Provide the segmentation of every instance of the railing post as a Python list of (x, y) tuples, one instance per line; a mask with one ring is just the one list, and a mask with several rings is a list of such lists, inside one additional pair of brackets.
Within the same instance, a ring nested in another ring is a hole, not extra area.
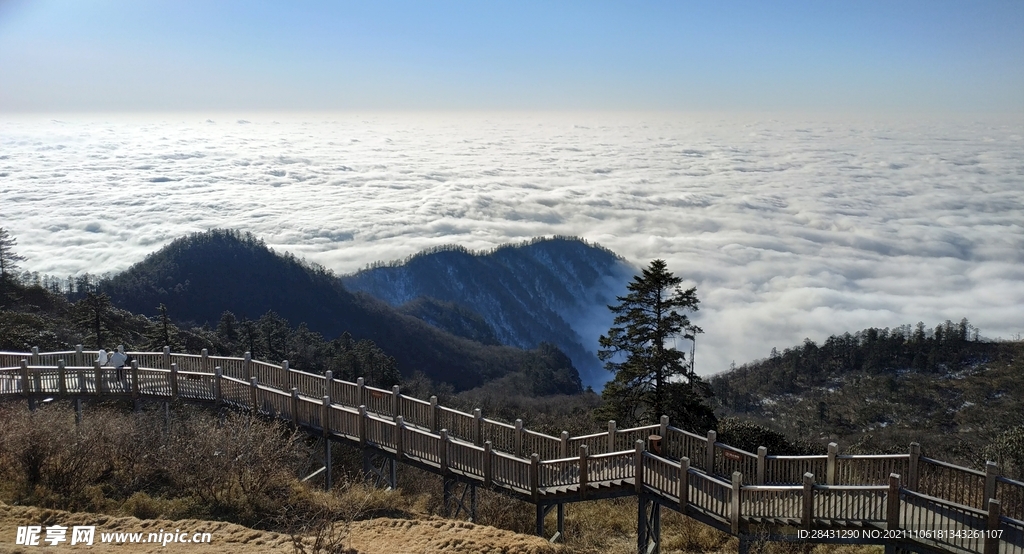
[(359, 443), (361, 447), (365, 447), (367, 443), (367, 426), (366, 421), (368, 416), (366, 406), (362, 404), (359, 407), (359, 421), (358, 425)]
[(66, 376), (66, 370), (65, 361), (62, 359), (58, 361), (58, 391), (61, 396), (67, 395)]
[(141, 395), (141, 390), (139, 379), (139, 373), (138, 364), (136, 360), (132, 360), (131, 364), (132, 386), (132, 390), (133, 398), (138, 399)]
[(919, 464), (921, 452), (921, 448), (919, 443), (913, 442), (910, 445), (908, 475), (906, 486), (906, 488), (913, 491), (917, 491), (919, 486)]
[(482, 440), (482, 411), (478, 408), (473, 410), (473, 444), (480, 447)]
[(638, 495), (643, 493), (643, 462), (644, 442), (638, 439), (635, 443), (634, 464), (634, 477), (635, 491)]
[(401, 397), (399, 384), (398, 386), (397, 384), (392, 387), (392, 412), (394, 417), (400, 416), (400, 397)]
[(323, 394), (330, 395), (332, 391), (333, 374), (333, 370), (327, 370), (324, 374), (324, 387)]
[(429, 419), (429, 427), (431, 432), (437, 432), (437, 421), (438, 401), (436, 395), (432, 395), (430, 398)]
[(531, 455), (530, 484), (532, 498), (535, 503), (539, 500), (539, 456), (536, 452)]
[(559, 457), (565, 459), (563, 458), (568, 458), (568, 443), (569, 433), (566, 431), (562, 431), (560, 437), (560, 453)]
[(396, 456), (396, 460), (401, 460), (403, 456), (403, 439), (404, 419), (401, 415), (395, 418), (395, 434)]
[(222, 368), (218, 366), (214, 370), (214, 398), (216, 406), (222, 404), (222, 383), (221, 379), (223, 374)]
[(258, 379), (254, 376), (250, 378), (250, 389), (252, 409), (255, 414), (259, 411), (258, 394), (259, 390), (258, 385)]
[(608, 435), (607, 440), (607, 448), (606, 452), (614, 452), (615, 450), (616, 420), (609, 420), (607, 426)]
[(208, 364), (209, 362), (208, 349), (204, 348), (201, 351), (201, 371), (205, 373), (209, 373), (209, 368)]
[(580, 499), (585, 499), (587, 495), (588, 477), (588, 446), (585, 444), (581, 444), (579, 452), (579, 465), (580, 495)]
[(77, 366), (81, 366), (86, 365), (84, 358), (84, 350), (82, 344), (77, 344), (76, 346), (75, 359), (73, 365)]
[(447, 429), (441, 429), (439, 433), (440, 441), (438, 449), (440, 470), (442, 477), (448, 473), (448, 446), (449, 438)]
[(802, 525), (804, 529), (809, 530), (811, 529), (813, 518), (813, 493), (814, 475), (808, 472), (803, 475), (802, 510)]
[(164, 368), (169, 370), (171, 363), (170, 346), (164, 346), (163, 350), (163, 354)]
[(732, 534), (739, 535), (740, 531), (741, 511), (742, 474), (737, 471), (732, 473), (731, 523)]
[(836, 483), (837, 464), (838, 444), (834, 442), (828, 444), (827, 456), (826, 479), (826, 485), (835, 485)]
[(765, 483), (766, 462), (767, 448), (763, 446), (759, 446), (757, 452), (756, 484), (760, 485), (764, 485)]
[(523, 420), (520, 418), (515, 420), (514, 452), (512, 453), (516, 456), (522, 456), (523, 444)]
[(988, 510), (987, 527), (985, 537), (983, 554), (998, 554), (999, 550), (1000, 536), (1001, 504), (997, 499), (989, 498), (987, 505)]
[(997, 463), (992, 461), (987, 461), (985, 469), (986, 476), (984, 496), (984, 500), (987, 504), (987, 500), (996, 498), (996, 479), (999, 474), (999, 467)]
[(178, 371), (178, 367), (176, 363), (171, 365), (170, 372), (170, 381), (171, 395), (172, 399), (177, 399), (179, 392)]
[(281, 368), (284, 375), (286, 377), (289, 370), (289, 361), (287, 360), (282, 360)]
[[(329, 439), (331, 432), (330, 421), (331, 399), (329, 395), (325, 395), (323, 398), (323, 402), (321, 410), (321, 426), (325, 439)], [(329, 442), (327, 442), (326, 448), (330, 448)]]
[(243, 361), (243, 369), (246, 380), (250, 382), (253, 377), (252, 363), (251, 356), (251, 352), (244, 352)]
[(889, 477), (889, 486), (887, 496), (887, 514), (886, 518), (887, 524), (887, 530), (895, 530), (900, 528), (900, 486), (901, 478), (899, 474), (891, 473)]
[(492, 480), (492, 442), (487, 440), (484, 444), (484, 487), (490, 487)]
[(689, 479), (688, 474), (690, 467), (690, 461), (688, 457), (684, 457), (680, 459), (679, 480), (679, 512), (685, 515), (687, 506), (689, 502)]
[(662, 415), (660, 419), (660, 423), (659, 434), (662, 438), (662, 452), (667, 452), (667, 433), (669, 425), (669, 415)]
[(98, 395), (102, 394), (103, 390), (102, 383), (103, 372), (100, 364), (97, 360), (94, 363), (94, 370), (96, 394)]
[(717, 433), (713, 430), (709, 430), (707, 434), (707, 450), (704, 471), (709, 474), (714, 474), (715, 456), (715, 444), (717, 441)]
[(299, 402), (298, 393), (298, 389), (295, 387), (291, 387), (290, 391), (291, 393), (291, 417), (293, 425), (297, 426), (300, 424), (298, 410)]
[(40, 358), (39, 353), (39, 347), (34, 345), (31, 349), (31, 365), (41, 365), (39, 362)]
[[(23, 358), (20, 362), (21, 376), (21, 387), (23, 395), (27, 397), (30, 393), (30, 378), (28, 364), (28, 360)], [(96, 365), (98, 366), (98, 362)]]
[(365, 390), (365, 381), (363, 377), (359, 377), (356, 381), (357, 389), (357, 405), (366, 405)]

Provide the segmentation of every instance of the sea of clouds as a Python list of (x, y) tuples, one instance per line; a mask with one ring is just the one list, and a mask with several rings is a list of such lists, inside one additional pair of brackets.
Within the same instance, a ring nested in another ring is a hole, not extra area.
[(828, 334), (923, 321), (929, 325), (967, 317), (988, 337), (1011, 338), (1024, 331), (1024, 126), (1022, 119), (879, 119), (741, 115), (577, 114), (384, 114), (190, 115), (14, 117), (0, 119), (0, 224), (17, 238), (24, 269), (60, 276), (121, 271), (180, 235), (217, 227), (251, 231), (279, 251), (287, 251), (345, 274), (375, 261), (397, 259), (434, 245), (456, 243), (478, 250), (542, 235), (578, 235), (612, 249), (639, 267), (659, 257), (698, 291), (701, 304), (696, 368), (706, 375), (810, 339), (821, 342)]

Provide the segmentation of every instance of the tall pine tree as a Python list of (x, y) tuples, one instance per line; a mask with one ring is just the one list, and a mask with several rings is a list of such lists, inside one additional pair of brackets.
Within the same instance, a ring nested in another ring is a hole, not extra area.
[(597, 355), (615, 375), (602, 394), (605, 403), (597, 414), (630, 426), (657, 422), (661, 415), (668, 415), (675, 425), (703, 431), (713, 427), (716, 419), (706, 402), (711, 393), (710, 387), (694, 373), (692, 364), (687, 364), (685, 353), (675, 348), (673, 338), (692, 339), (703, 330), (691, 323), (684, 311), (697, 312), (699, 303), (695, 287), (684, 290), (680, 287), (682, 280), (669, 272), (664, 260), (655, 260), (628, 284), (628, 295), (617, 298), (621, 304), (608, 307), (615, 315), (613, 326), (599, 340), (601, 348)]

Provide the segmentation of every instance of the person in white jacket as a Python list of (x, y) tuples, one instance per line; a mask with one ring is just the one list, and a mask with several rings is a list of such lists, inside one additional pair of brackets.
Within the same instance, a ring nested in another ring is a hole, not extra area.
[(123, 379), (123, 371), (127, 356), (124, 352), (123, 345), (119, 345), (114, 353), (110, 357), (110, 363), (117, 371), (117, 378), (119, 381)]

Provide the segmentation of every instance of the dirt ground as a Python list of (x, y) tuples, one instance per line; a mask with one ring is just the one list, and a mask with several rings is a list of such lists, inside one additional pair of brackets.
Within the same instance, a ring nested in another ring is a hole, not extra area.
[[(539, 538), (466, 522), (435, 518), (412, 520), (381, 518), (336, 526), (333, 536), (304, 536), (301, 548), (297, 548), (291, 535), (256, 530), (229, 523), (195, 520), (142, 520), (132, 517), (119, 517), (87, 513), (75, 513), (20, 506), (10, 506), (0, 502), (0, 554), (13, 554), (90, 552), (99, 554), (128, 553), (192, 553), (203, 554), (226, 553), (280, 553), (313, 552), (355, 554), (416, 554), (437, 552), (469, 554), (555, 554), (565, 552), (562, 548)], [(143, 533), (145, 537), (162, 531), (170, 533), (179, 531), (190, 537), (194, 533), (210, 533), (212, 540), (209, 544), (170, 543), (165, 546), (159, 543), (127, 544), (100, 543), (100, 533)], [(16, 545), (17, 527), (37, 524), (44, 527), (39, 547)], [(96, 526), (94, 545), (70, 545), (71, 529), (75, 525)], [(54, 546), (44, 541), (46, 526), (60, 525), (68, 528), (67, 541)]]

